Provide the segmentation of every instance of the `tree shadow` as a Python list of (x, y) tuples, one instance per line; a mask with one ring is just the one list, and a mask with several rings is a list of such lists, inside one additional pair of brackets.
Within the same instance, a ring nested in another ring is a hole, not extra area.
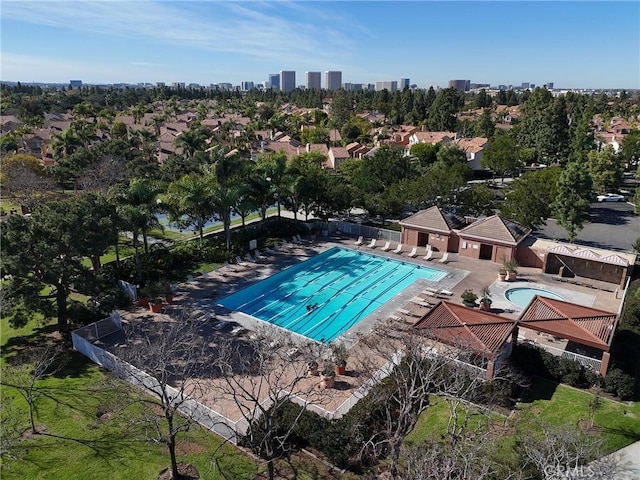
[(524, 390), (521, 402), (524, 403), (531, 403), (536, 400), (551, 400), (559, 384), (559, 383), (539, 377), (535, 376), (532, 379), (531, 385)]
[(592, 208), (589, 217), (591, 223), (594, 224), (617, 225), (624, 225), (630, 223), (630, 220), (635, 216), (632, 212), (602, 208)]

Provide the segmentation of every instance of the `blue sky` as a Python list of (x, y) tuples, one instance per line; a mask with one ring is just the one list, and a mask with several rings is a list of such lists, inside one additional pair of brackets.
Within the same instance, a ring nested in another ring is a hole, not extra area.
[(342, 70), (344, 82), (371, 83), (408, 77), (420, 87), (432, 85), (446, 86), (449, 79), (469, 79), (472, 83), (510, 84), (554, 82), (557, 88), (640, 88), (640, 2), (548, 2), (376, 1), (337, 2), (321, 1), (91, 1), (55, 1), (3, 0), (0, 6), (1, 24), (0, 80), (10, 81), (66, 82), (79, 78), (86, 83), (191, 82), (205, 85), (222, 82), (263, 81), (281, 70), (296, 70), (296, 84), (304, 84), (304, 71)]

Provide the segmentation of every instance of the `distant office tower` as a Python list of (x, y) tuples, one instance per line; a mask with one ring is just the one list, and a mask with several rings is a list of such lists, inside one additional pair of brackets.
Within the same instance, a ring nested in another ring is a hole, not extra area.
[(546, 87), (549, 91), (550, 90), (554, 89), (554, 82), (547, 82)]
[(536, 86), (536, 84), (534, 83), (530, 83), (529, 88), (532, 90), (534, 90)]
[(380, 82), (376, 82), (375, 86), (375, 90), (377, 91), (388, 90), (389, 92), (393, 92), (397, 90), (398, 81), (381, 81)]
[(529, 82), (522, 82), (521, 87), (523, 89), (529, 89), (530, 87), (530, 86)]
[(410, 79), (408, 78), (401, 78), (400, 81), (399, 87), (402, 91), (405, 87), (408, 88), (410, 87)]
[(278, 74), (269, 74), (269, 79), (267, 84), (266, 85), (267, 88), (278, 89), (280, 88), (280, 75)]
[(462, 92), (467, 91), (470, 89), (470, 80), (450, 80), (448, 83), (448, 87), (451, 88), (453, 87), (457, 90)]
[(243, 81), (241, 84), (241, 90), (244, 91), (248, 91), (254, 88), (254, 82), (250, 81)]
[(290, 92), (294, 90), (296, 86), (295, 71), (280, 71), (280, 90), (283, 92)]
[(325, 71), (325, 88), (330, 91), (338, 90), (342, 88), (342, 71)]
[(227, 82), (222, 82), (218, 84), (218, 85), (221, 90), (231, 90), (233, 89), (233, 85), (231, 83)]
[(312, 90), (321, 90), (321, 72), (305, 72), (306, 82), (306, 88)]
[(82, 87), (82, 80), (70, 80), (70, 88), (78, 88)]

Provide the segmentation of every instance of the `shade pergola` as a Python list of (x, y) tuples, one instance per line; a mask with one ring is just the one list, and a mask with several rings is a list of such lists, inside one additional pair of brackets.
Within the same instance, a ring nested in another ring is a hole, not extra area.
[(539, 296), (535, 296), (523, 312), (518, 320), (518, 325), (529, 329), (561, 338), (602, 351), (603, 355), (600, 373), (604, 375), (608, 366), (609, 352), (616, 326), (617, 315), (613, 313), (564, 301)]

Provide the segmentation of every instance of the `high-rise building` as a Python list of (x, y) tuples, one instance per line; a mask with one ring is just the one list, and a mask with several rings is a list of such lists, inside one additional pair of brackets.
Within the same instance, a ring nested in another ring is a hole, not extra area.
[(81, 88), (82, 86), (82, 80), (70, 80), (70, 88), (74, 89), (75, 88)]
[(254, 82), (250, 81), (243, 81), (241, 84), (241, 90), (244, 91), (248, 91), (254, 88)]
[(408, 78), (401, 78), (400, 81), (399, 87), (402, 91), (405, 87), (408, 88), (410, 87), (410, 79)]
[(312, 90), (321, 90), (321, 72), (305, 72), (306, 84), (306, 88)]
[(549, 90), (553, 90), (554, 88), (554, 82), (547, 82), (546, 87)]
[(269, 77), (268, 84), (264, 85), (268, 88), (277, 89), (281, 88), (280, 87), (280, 75), (278, 74), (269, 74)]
[(521, 89), (529, 89), (530, 87), (530, 86), (529, 82), (522, 82), (521, 85)]
[(470, 89), (470, 80), (451, 80), (447, 83), (449, 88), (454, 88), (457, 90), (462, 92), (467, 91)]
[(295, 71), (280, 71), (280, 90), (283, 92), (289, 92), (293, 91), (296, 87)]
[(325, 88), (330, 91), (338, 90), (342, 88), (342, 71), (325, 71)]
[(377, 91), (388, 90), (389, 92), (393, 92), (397, 90), (398, 85), (398, 81), (380, 81), (375, 83), (375, 90)]

